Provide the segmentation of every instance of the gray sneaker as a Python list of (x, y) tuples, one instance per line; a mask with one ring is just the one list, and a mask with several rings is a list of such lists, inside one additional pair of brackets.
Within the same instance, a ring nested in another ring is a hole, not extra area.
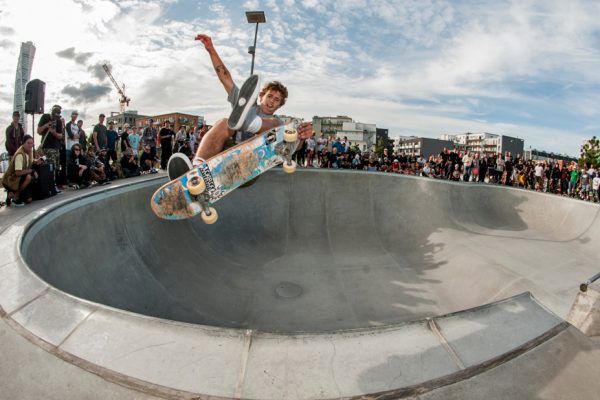
[(256, 103), (259, 92), (259, 79), (258, 75), (251, 75), (243, 84), (239, 91), (239, 95), (228, 119), (228, 127), (233, 130), (236, 131), (241, 129), (244, 123), (249, 111)]

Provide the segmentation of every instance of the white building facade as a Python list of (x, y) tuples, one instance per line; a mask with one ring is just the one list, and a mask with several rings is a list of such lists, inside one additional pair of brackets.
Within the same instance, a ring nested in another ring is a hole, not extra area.
[(353, 146), (356, 144), (361, 151), (371, 151), (375, 145), (376, 131), (376, 125), (356, 122), (343, 122), (341, 130), (337, 131), (336, 136), (342, 140), (345, 136)]
[(325, 134), (326, 136), (337, 135), (337, 132), (343, 129), (343, 123), (348, 122), (352, 122), (351, 118), (347, 116), (334, 116), (336, 117), (326, 116), (324, 117), (314, 116), (312, 122), (314, 131), (318, 138), (321, 134)]
[(444, 134), (440, 136), (440, 140), (451, 141), (458, 150), (490, 155), (495, 154), (503, 154), (510, 152), (514, 158), (517, 155), (523, 156), (524, 152), (524, 140), (519, 138), (503, 135), (488, 133), (468, 133), (453, 135)]

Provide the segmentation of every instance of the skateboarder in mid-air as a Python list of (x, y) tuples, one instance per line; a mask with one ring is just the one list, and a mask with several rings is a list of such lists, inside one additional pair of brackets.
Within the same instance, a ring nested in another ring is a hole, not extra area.
[[(282, 121), (273, 114), (285, 103), (288, 95), (287, 88), (279, 82), (273, 81), (268, 83), (259, 91), (258, 75), (251, 75), (240, 88), (234, 83), (230, 73), (222, 61), (214, 47), (210, 37), (200, 33), (195, 39), (201, 41), (209, 55), (217, 76), (227, 92), (228, 100), (232, 106), (232, 111), (229, 117), (218, 120), (203, 138), (199, 145), (193, 161), (194, 167), (223, 151), (229, 141), (233, 141), (237, 144), (263, 132), (282, 125)], [(188, 158), (177, 156), (170, 160), (168, 169), (171, 180), (192, 168)], [(300, 123), (297, 129), (299, 140), (308, 139), (312, 134), (312, 126), (310, 122)], [(257, 96), (260, 100), (260, 104), (256, 103)]]

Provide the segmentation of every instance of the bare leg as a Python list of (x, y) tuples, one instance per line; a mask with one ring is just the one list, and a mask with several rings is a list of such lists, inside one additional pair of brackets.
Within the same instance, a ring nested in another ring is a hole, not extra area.
[(196, 154), (195, 161), (199, 159), (206, 160), (221, 152), (225, 143), (234, 133), (234, 131), (228, 128), (227, 119), (222, 119), (217, 121), (209, 131), (205, 135), (202, 139), (198, 147)]

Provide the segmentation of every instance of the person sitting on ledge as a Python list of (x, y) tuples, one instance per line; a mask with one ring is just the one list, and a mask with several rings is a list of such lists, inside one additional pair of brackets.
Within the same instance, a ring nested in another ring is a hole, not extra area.
[(70, 148), (70, 160), (67, 169), (68, 173), (69, 183), (77, 189), (91, 186), (90, 185), (90, 171), (86, 163), (86, 159), (82, 152), (81, 144), (77, 143)]
[(120, 164), (125, 178), (135, 177), (140, 175), (140, 170), (137, 159), (134, 156), (132, 148), (127, 148), (121, 158)]
[(104, 169), (104, 164), (100, 161), (96, 155), (94, 146), (90, 146), (87, 151), (86, 162), (89, 172), (91, 181), (101, 185), (107, 183), (106, 176)]
[(158, 171), (154, 168), (154, 164), (160, 160), (157, 157), (152, 155), (152, 150), (150, 145), (144, 144), (143, 151), (140, 157), (140, 161), (139, 162), (143, 173), (157, 173)]

